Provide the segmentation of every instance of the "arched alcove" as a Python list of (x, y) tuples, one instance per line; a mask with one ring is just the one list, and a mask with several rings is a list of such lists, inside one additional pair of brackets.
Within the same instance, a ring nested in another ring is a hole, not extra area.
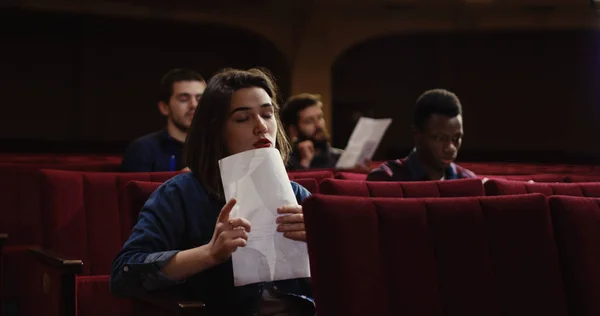
[(157, 87), (161, 76), (171, 68), (192, 68), (207, 78), (222, 68), (231, 67), (236, 68), (265, 67), (272, 71), (280, 86), (282, 95), (287, 95), (290, 88), (290, 70), (285, 57), (274, 44), (257, 34), (244, 29), (223, 25), (200, 23), (188, 23), (160, 20), (109, 17), (6, 9), (0, 12), (5, 27), (1, 31), (4, 42), (1, 62), (3, 87), (0, 91), (2, 101), (13, 106), (6, 108), (0, 124), (1, 138), (88, 142), (108, 142), (123, 145), (135, 137), (162, 127), (164, 122), (157, 109)]
[(391, 155), (390, 150), (398, 149), (403, 150), (410, 146), (411, 141), (410, 128), (412, 104), (421, 91), (441, 84), (440, 73), (436, 69), (440, 66), (434, 43), (431, 39), (432, 34), (407, 34), (374, 38), (358, 44), (344, 51), (335, 61), (332, 68), (333, 127), (334, 145), (344, 147), (360, 115), (379, 118), (390, 117), (394, 120), (382, 142), (376, 155), (377, 160)]
[(410, 129), (414, 102), (423, 91), (433, 88), (446, 88), (456, 93), (462, 101), (465, 120), (465, 138), (461, 158), (477, 160), (530, 160), (547, 161), (571, 159), (592, 159), (600, 154), (600, 148), (590, 145), (599, 131), (597, 105), (598, 59), (598, 30), (530, 30), (524, 31), (449, 32), (401, 34), (371, 39), (351, 47), (338, 56), (332, 67), (334, 144), (343, 148), (356, 122), (352, 120), (360, 115), (375, 117), (392, 117), (394, 121), (381, 144), (375, 159), (393, 158), (406, 154), (412, 145)]

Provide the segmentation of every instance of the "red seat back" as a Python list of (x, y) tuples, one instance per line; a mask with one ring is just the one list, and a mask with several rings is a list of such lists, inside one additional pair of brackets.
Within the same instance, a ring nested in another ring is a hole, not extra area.
[(46, 170), (42, 170), (42, 216), (44, 241), (43, 246), (49, 249), (68, 256), (84, 260), (84, 274), (96, 275), (109, 273), (112, 261), (129, 235), (132, 225), (136, 222), (131, 222), (130, 218), (120, 212), (120, 190), (131, 180), (157, 181), (161, 182), (177, 174), (173, 172), (139, 173), (104, 173)]
[(600, 175), (570, 175), (566, 177), (566, 182), (600, 182)]
[(334, 175), (336, 179), (349, 180), (353, 180), (366, 181), (368, 174), (363, 173), (347, 172), (338, 172)]
[(359, 196), (368, 197), (404, 197), (408, 198), (423, 197), (449, 197), (472, 196), (480, 196), (484, 195), (484, 191), (481, 179), (465, 179), (446, 181), (397, 182), (383, 182), (330, 179), (325, 179), (320, 183), (319, 192), (323, 194), (334, 195)]
[[(127, 222), (130, 223), (128, 227), (130, 231), (137, 221), (140, 211), (150, 196), (163, 182), (133, 181), (129, 181), (122, 190), (122, 196), (120, 209), (122, 213), (128, 217)], [(312, 193), (318, 193), (318, 186), (315, 179), (297, 179), (296, 182), (304, 187)], [(123, 242), (125, 242), (129, 236), (129, 232), (126, 235), (121, 235), (124, 239)]]
[(567, 315), (566, 301), (554, 238), (546, 199), (541, 194), (519, 196), (418, 199), (367, 198), (315, 195), (303, 202), (313, 285), (319, 315)]
[[(163, 182), (134, 181), (129, 181), (122, 190), (121, 210), (122, 214), (128, 217), (128, 221), (130, 222), (129, 231), (134, 226), (137, 221), (137, 219), (142, 208), (150, 196)], [(127, 236), (124, 236), (123, 243), (128, 239), (129, 235), (128, 233)]]
[(312, 178), (300, 178), (293, 180), (293, 181), (299, 184), (305, 188), (312, 194), (313, 194), (319, 193), (319, 186), (317, 180), (316, 180)]
[(290, 180), (301, 179), (311, 178), (316, 180), (318, 184), (322, 179), (333, 178), (333, 172), (329, 170), (320, 170), (312, 171), (308, 170), (310, 171), (289, 171), (288, 174)]
[(584, 196), (591, 197), (600, 197), (600, 183), (533, 183), (518, 181), (492, 179), (485, 182), (484, 186), (486, 194), (491, 196), (498, 195), (509, 195), (533, 193), (540, 193), (547, 196), (554, 195)]
[(594, 198), (559, 196), (554, 196), (549, 198), (550, 209), (552, 214), (557, 246), (559, 251), (569, 305), (571, 314), (585, 316), (600, 315), (600, 203), (600, 199)]
[(519, 175), (542, 174), (590, 174), (594, 172), (594, 165), (580, 165), (558, 164), (511, 163), (501, 162), (458, 162), (461, 166), (470, 170), (477, 174), (500, 175)]
[(568, 175), (560, 174), (533, 174), (529, 175), (478, 175), (477, 177), (481, 179), (485, 178), (490, 179), (499, 179), (521, 181), (548, 182), (567, 182)]
[(105, 171), (117, 169), (118, 164), (110, 161), (81, 161), (58, 163), (46, 161), (31, 163), (0, 163), (0, 185), (0, 198), (3, 202), (0, 212), (0, 232), (9, 234), (8, 244), (17, 245), (34, 244), (38, 245), (42, 242), (41, 201), (41, 178), (40, 169), (47, 168), (66, 170), (82, 170)]

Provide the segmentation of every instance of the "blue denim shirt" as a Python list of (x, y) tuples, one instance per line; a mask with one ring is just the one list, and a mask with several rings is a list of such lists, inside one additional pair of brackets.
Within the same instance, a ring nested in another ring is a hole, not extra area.
[[(218, 215), (225, 203), (211, 197), (191, 173), (183, 173), (169, 180), (159, 187), (149, 198), (143, 208), (128, 240), (112, 264), (110, 283), (112, 293), (119, 296), (133, 296), (154, 290), (167, 288), (185, 299), (192, 300), (201, 300), (206, 303), (207, 308), (217, 310), (220, 314), (251, 315), (256, 309), (264, 288), (275, 288), (284, 293), (308, 296), (312, 296), (308, 279), (285, 280), (268, 283), (252, 284), (240, 287), (234, 287), (232, 265), (231, 260), (202, 272), (186, 280), (180, 281), (171, 280), (160, 271), (177, 252), (207, 244), (211, 240)], [(290, 182), (299, 204), (310, 194), (306, 189), (294, 182)]]

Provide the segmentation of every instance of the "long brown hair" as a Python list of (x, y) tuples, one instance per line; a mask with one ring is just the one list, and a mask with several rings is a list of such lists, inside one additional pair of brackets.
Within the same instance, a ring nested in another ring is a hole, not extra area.
[(276, 137), (276, 147), (280, 152), (285, 165), (287, 162), (291, 148), (278, 114), (279, 110), (277, 91), (277, 87), (270, 73), (265, 69), (254, 68), (249, 70), (229, 69), (224, 69), (210, 79), (196, 110), (186, 139), (185, 148), (186, 163), (203, 187), (215, 198), (224, 199), (224, 195), (218, 163), (219, 160), (228, 156), (225, 133), (226, 123), (230, 109), (232, 94), (236, 91), (243, 88), (256, 87), (264, 89), (271, 98), (274, 108), (274, 113), (278, 129)]

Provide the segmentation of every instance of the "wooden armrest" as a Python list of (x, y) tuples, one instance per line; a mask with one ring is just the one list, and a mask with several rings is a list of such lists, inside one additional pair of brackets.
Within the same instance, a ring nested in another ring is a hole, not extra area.
[(71, 259), (66, 256), (57, 254), (56, 253), (38, 248), (29, 248), (28, 253), (35, 257), (41, 264), (52, 269), (58, 270), (60, 275), (58, 280), (53, 279), (56, 283), (45, 273), (41, 276), (44, 292), (48, 293), (53, 286), (58, 286), (58, 294), (56, 298), (58, 301), (58, 309), (59, 315), (72, 316), (77, 316), (76, 305), (76, 276), (82, 272), (83, 262), (77, 259)]
[(161, 291), (146, 294), (138, 296), (137, 299), (149, 305), (158, 307), (175, 315), (194, 315), (201, 316), (208, 315), (204, 303), (200, 301), (190, 301), (182, 300), (171, 293)]
[(50, 251), (37, 248), (32, 248), (28, 250), (28, 251), (44, 264), (60, 270), (62, 273), (69, 274), (79, 274), (82, 272), (83, 262), (78, 259), (67, 259), (66, 256), (63, 256)]

